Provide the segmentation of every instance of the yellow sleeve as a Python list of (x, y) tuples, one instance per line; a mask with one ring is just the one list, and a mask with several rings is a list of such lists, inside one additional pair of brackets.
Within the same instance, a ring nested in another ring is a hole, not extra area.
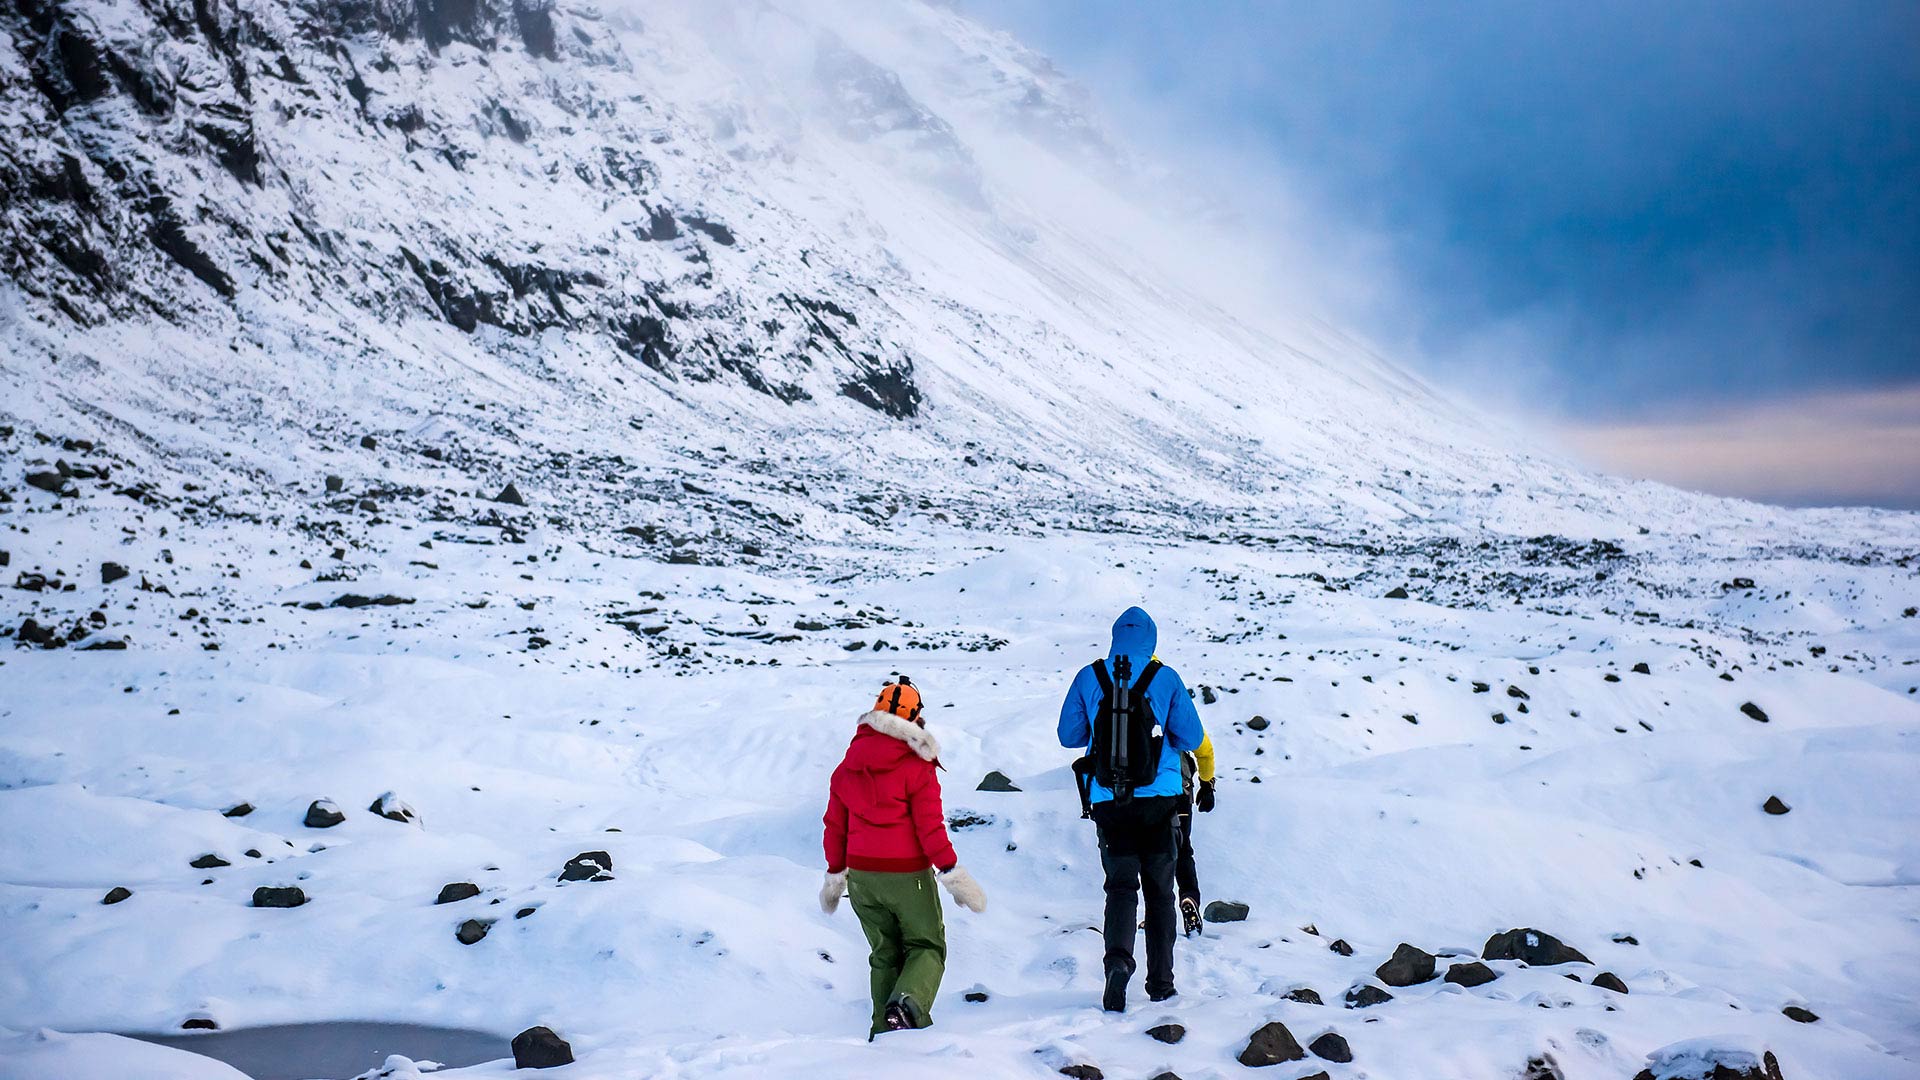
[(1215, 751), (1209, 735), (1203, 735), (1203, 740), (1195, 752), (1198, 780), (1210, 782), (1215, 779)]

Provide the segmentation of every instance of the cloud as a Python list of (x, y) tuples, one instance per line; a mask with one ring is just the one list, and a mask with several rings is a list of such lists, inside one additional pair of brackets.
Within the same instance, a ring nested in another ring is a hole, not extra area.
[(1692, 489), (1790, 505), (1872, 505), (1920, 509), (1920, 382), (1893, 389), (1822, 394), (1714, 410), (1695, 417), (1636, 423), (1567, 423), (1556, 433), (1578, 454), (1601, 468)]

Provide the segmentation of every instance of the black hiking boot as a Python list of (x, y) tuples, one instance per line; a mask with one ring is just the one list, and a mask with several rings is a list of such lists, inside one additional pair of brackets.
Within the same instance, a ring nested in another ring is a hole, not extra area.
[(1126, 1008), (1126, 988), (1130, 977), (1129, 973), (1117, 968), (1107, 972), (1102, 1004), (1104, 1010), (1110, 1012), (1124, 1012)]
[(1156, 1003), (1165, 1001), (1177, 996), (1177, 991), (1171, 985), (1164, 988), (1149, 988), (1149, 1000)]
[(908, 1030), (914, 1027), (911, 1015), (905, 1005), (899, 1002), (894, 1002), (887, 1005), (884, 1012), (884, 1021), (890, 1031)]
[(1202, 917), (1197, 900), (1193, 898), (1182, 898), (1179, 904), (1185, 935), (1190, 937), (1202, 932), (1203, 926)]

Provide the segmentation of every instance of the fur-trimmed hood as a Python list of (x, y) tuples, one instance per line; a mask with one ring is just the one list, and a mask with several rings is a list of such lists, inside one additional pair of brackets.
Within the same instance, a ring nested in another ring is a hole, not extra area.
[(892, 713), (873, 709), (860, 717), (858, 723), (906, 744), (915, 754), (924, 760), (934, 763), (938, 759), (940, 748), (935, 736), (923, 726), (907, 720)]

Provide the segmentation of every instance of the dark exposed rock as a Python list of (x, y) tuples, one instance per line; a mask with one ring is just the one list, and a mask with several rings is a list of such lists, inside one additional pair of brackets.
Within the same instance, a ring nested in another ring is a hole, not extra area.
[(379, 796), (369, 805), (368, 810), (378, 816), (390, 820), (405, 823), (418, 823), (417, 814), (410, 805), (401, 800), (392, 792), (386, 792)]
[(1506, 689), (1507, 696), (1514, 699), (1524, 701), (1530, 699), (1530, 695), (1525, 691), (1515, 685), (1509, 685)]
[(546, 1026), (537, 1026), (526, 1030), (515, 1036), (511, 1043), (516, 1069), (550, 1068), (571, 1064), (574, 1060), (570, 1044)]
[(1530, 1057), (1517, 1080), (1565, 1080), (1564, 1074), (1550, 1055), (1542, 1054)]
[(222, 812), (224, 817), (233, 818), (244, 817), (252, 813), (255, 809), (251, 803), (243, 801), (228, 808)]
[(1485, 964), (1477, 961), (1450, 965), (1444, 977), (1445, 982), (1471, 988), (1493, 981), (1498, 978), (1498, 974)]
[(1403, 586), (1397, 586), (1383, 596), (1387, 599), (1406, 599), (1410, 598), (1408, 591)]
[(334, 608), (355, 609), (372, 606), (382, 607), (408, 605), (416, 602), (411, 598), (405, 598), (389, 594), (371, 597), (351, 593), (342, 595), (327, 605)]
[(1343, 939), (1336, 939), (1328, 945), (1330, 950), (1342, 956), (1352, 956), (1354, 951), (1351, 945)]
[(25, 481), (29, 486), (56, 495), (67, 495), (75, 493), (64, 475), (50, 471), (39, 471), (25, 474)]
[(1789, 1005), (1782, 1009), (1783, 1015), (1799, 1023), (1814, 1023), (1820, 1019), (1818, 1015), (1801, 1006), (1795, 1005)]
[(1281, 1022), (1268, 1022), (1251, 1034), (1247, 1045), (1236, 1057), (1241, 1064), (1251, 1067), (1263, 1067), (1302, 1059), (1307, 1055), (1290, 1031)]
[(1177, 1044), (1185, 1037), (1187, 1031), (1185, 1027), (1177, 1023), (1167, 1023), (1147, 1029), (1146, 1034), (1157, 1041), (1168, 1044)]
[(1287, 1000), (1291, 1000), (1299, 1003), (1315, 1005), (1324, 1005), (1323, 1001), (1320, 995), (1313, 988), (1301, 987), (1290, 991), (1284, 996)]
[(975, 989), (966, 992), (963, 996), (963, 1000), (972, 1003), (984, 1003), (990, 999), (989, 993), (983, 990)]
[(1248, 905), (1237, 901), (1216, 900), (1207, 904), (1203, 914), (1204, 921), (1212, 923), (1223, 923), (1244, 921), (1251, 911)]
[(296, 908), (308, 902), (308, 898), (301, 887), (271, 887), (263, 886), (255, 889), (252, 898), (252, 906), (259, 908)]
[(329, 493), (339, 493), (343, 491), (344, 486), (344, 482), (343, 478), (337, 475), (329, 475), (325, 477), (325, 490)]
[(1783, 801), (1776, 795), (1770, 795), (1763, 804), (1762, 808), (1764, 812), (1770, 815), (1784, 815), (1790, 812), (1791, 807)]
[(1629, 994), (1628, 986), (1615, 974), (1611, 972), (1602, 972), (1592, 979), (1592, 985), (1621, 994)]
[(1650, 666), (1644, 662), (1638, 662), (1633, 665), (1632, 672), (1638, 674), (1647, 675), (1651, 675)]
[(1583, 953), (1565, 944), (1553, 936), (1530, 928), (1518, 928), (1491, 936), (1482, 949), (1482, 958), (1492, 960), (1520, 960), (1531, 966), (1550, 966), (1572, 962), (1585, 963), (1591, 962)]
[(1369, 984), (1361, 984), (1349, 989), (1345, 997), (1346, 1008), (1366, 1008), (1392, 1000), (1393, 996), (1382, 988)]
[(1745, 702), (1740, 707), (1740, 711), (1750, 718), (1758, 722), (1767, 723), (1770, 719), (1767, 713), (1753, 702)]
[(1256, 715), (1249, 719), (1246, 725), (1250, 730), (1257, 731), (1261, 731), (1265, 730), (1270, 726), (1270, 722), (1262, 716)]
[(129, 576), (129, 570), (121, 564), (111, 561), (102, 563), (100, 568), (102, 584), (110, 584)]
[(185, 1019), (180, 1026), (182, 1030), (219, 1030), (219, 1024), (211, 1017), (198, 1016)]
[(207, 853), (192, 860), (189, 864), (191, 868), (201, 869), (221, 868), (231, 866), (230, 862), (213, 853)]
[(510, 482), (494, 497), (493, 501), (504, 504), (519, 506), (528, 505), (514, 483)]
[(315, 799), (309, 806), (304, 819), (304, 826), (311, 828), (331, 828), (343, 822), (345, 817), (336, 804), (329, 799)]
[(456, 930), (456, 938), (462, 945), (474, 945), (486, 937), (491, 925), (491, 921), (476, 919), (468, 919), (459, 924)]
[(435, 901), (436, 905), (451, 903), (477, 896), (482, 892), (476, 884), (469, 882), (456, 882), (445, 884), (439, 892)]
[(1077, 1080), (1104, 1080), (1104, 1073), (1097, 1066), (1081, 1063), (1067, 1065), (1058, 1070), (1058, 1074)]
[(377, 449), (377, 440), (371, 435), (363, 435), (359, 442), (359, 446), (363, 449), (369, 450), (373, 450)]
[(858, 379), (842, 384), (841, 394), (895, 419), (909, 419), (917, 415), (921, 400), (920, 392), (912, 380), (912, 364), (902, 359), (897, 366), (872, 368)]
[(1337, 1033), (1329, 1031), (1310, 1042), (1308, 1049), (1317, 1057), (1338, 1063), (1348, 1063), (1354, 1059), (1347, 1040)]
[(1414, 985), (1430, 980), (1435, 974), (1436, 959), (1432, 954), (1406, 943), (1400, 943), (1390, 959), (1377, 968), (1375, 974), (1389, 986), (1402, 987)]
[(979, 791), (1002, 792), (1016, 792), (1021, 790), (1008, 776), (997, 770), (987, 772), (975, 789)]
[(613, 880), (612, 872), (613, 864), (609, 853), (605, 851), (587, 851), (578, 854), (567, 862), (559, 876), (560, 881), (600, 881)]
[(131, 897), (132, 892), (123, 886), (115, 886), (106, 893), (100, 902), (104, 905), (111, 905), (119, 903)]
[(1775, 1056), (1770, 1050), (1760, 1054), (1758, 1064), (1752, 1064), (1752, 1055), (1746, 1052), (1722, 1054), (1709, 1053), (1704, 1057), (1690, 1047), (1688, 1052), (1670, 1057), (1658, 1051), (1650, 1055), (1651, 1065), (1634, 1076), (1633, 1080), (1784, 1080)]

